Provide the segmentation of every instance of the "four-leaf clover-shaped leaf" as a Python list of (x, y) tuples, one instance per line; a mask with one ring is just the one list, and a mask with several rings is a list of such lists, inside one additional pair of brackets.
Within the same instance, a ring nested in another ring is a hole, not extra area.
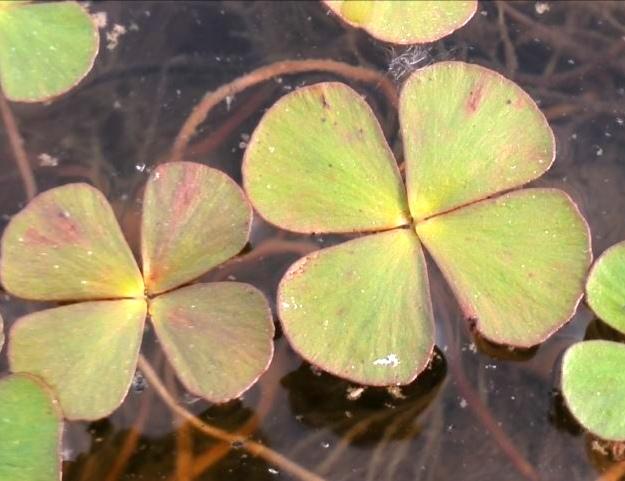
[(89, 14), (75, 1), (50, 2), (36, 2), (13, 0), (6, 1), (0, 0), (0, 81), (3, 91), (7, 98), (16, 101), (33, 102), (45, 100), (63, 93), (78, 83), (92, 68), (99, 46), (99, 32)]
[(531, 98), (514, 83), (483, 67), (459, 62), (442, 62), (415, 72), (402, 87), (400, 113), (406, 170), (406, 192), (395, 159), (369, 106), (357, 93), (342, 83), (322, 83), (302, 88), (283, 97), (265, 114), (247, 146), (243, 168), (245, 188), (258, 214), (279, 227), (301, 233), (370, 233), (339, 245), (316, 251), (293, 264), (279, 285), (278, 310), (285, 334), (302, 357), (334, 374), (367, 385), (409, 384), (426, 365), (434, 344), (434, 323), (422, 244), (429, 251), (455, 293), (466, 316), (473, 319), (482, 335), (494, 342), (527, 347), (543, 341), (571, 317), (582, 295), (584, 279), (591, 257), (588, 228), (577, 208), (565, 193), (555, 189), (537, 188), (506, 192), (542, 175), (550, 166), (555, 156), (554, 138), (547, 122)]
[[(576, 419), (591, 432), (604, 439), (619, 441), (625, 441), (625, 372), (625, 347), (623, 343), (604, 340), (594, 340), (576, 343), (567, 350), (563, 358), (562, 373), (562, 388), (564, 397), (569, 408)], [(607, 250), (597, 259), (590, 272), (586, 286), (586, 299), (588, 304), (598, 317), (625, 336), (625, 242), (620, 242)]]
[(56, 391), (65, 416), (70, 419), (97, 419), (113, 411), (124, 399), (135, 371), (146, 315), (150, 317), (158, 338), (179, 378), (189, 391), (215, 402), (222, 402), (236, 397), (252, 385), (266, 368), (272, 356), (274, 327), (269, 307), (263, 295), (250, 285), (232, 282), (200, 284), (181, 287), (239, 252), (247, 242), (252, 211), (241, 189), (223, 173), (199, 164), (184, 162), (162, 164), (152, 173), (145, 190), (141, 231), (142, 274), (123, 236), (110, 205), (99, 191), (86, 184), (69, 184), (46, 191), (31, 201), (25, 209), (12, 218), (3, 235), (0, 263), (0, 275), (5, 289), (16, 296), (36, 300), (83, 301), (26, 315), (13, 324), (9, 338), (9, 359), (12, 372), (28, 372), (40, 377)]

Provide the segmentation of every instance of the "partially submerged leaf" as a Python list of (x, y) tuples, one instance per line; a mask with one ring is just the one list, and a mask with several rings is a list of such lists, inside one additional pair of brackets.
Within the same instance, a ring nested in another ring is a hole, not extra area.
[(119, 406), (127, 394), (136, 366), (146, 313), (146, 304), (144, 300), (115, 300), (86, 302), (40, 311), (20, 318), (12, 328), (10, 334), (9, 362), (12, 372), (29, 372), (40, 377), (51, 386), (57, 395), (64, 415), (69, 419), (98, 419), (106, 416)]
[(405, 192), (395, 159), (386, 142), (378, 122), (370, 108), (360, 95), (344, 84), (336, 83), (320, 83), (307, 87), (301, 88), (283, 97), (267, 112), (254, 132), (246, 150), (243, 167), (244, 185), (252, 203), (261, 216), (279, 227), (298, 232), (345, 232), (382, 230), (408, 224), (410, 218), (406, 202)]
[(183, 162), (171, 162), (158, 167), (151, 175), (146, 188), (143, 207), (142, 230), (142, 255), (146, 287), (151, 294), (164, 292), (190, 281), (238, 253), (248, 240), (252, 211), (241, 189), (224, 173), (197, 163)]
[(111, 207), (103, 195), (96, 189), (86, 184), (68, 184), (39, 194), (20, 212), (12, 218), (2, 237), (0, 265), (0, 275), (5, 289), (16, 296), (38, 300), (68, 300), (99, 299), (121, 297), (144, 297), (144, 288), (142, 278), (135, 260), (124, 238)]
[(552, 164), (555, 154), (555, 144), (553, 134), (544, 116), (530, 97), (517, 85), (495, 72), (480, 66), (459, 62), (441, 62), (416, 71), (403, 86), (400, 102), (400, 116), (406, 163), (406, 182), (410, 208), (414, 219), (419, 220), (521, 185), (542, 175)]
[(61, 481), (61, 458), (60, 453), (62, 418), (50, 390), (34, 377), (23, 374), (6, 376), (0, 380), (0, 479), (4, 481)]
[(573, 314), (581, 297), (586, 273), (591, 260), (590, 242), (588, 228), (577, 208), (565, 193), (554, 189), (525, 189), (476, 203), (417, 224), (416, 231), (426, 248), (431, 254), (454, 291), (466, 315), (477, 321), (477, 329), (487, 338), (497, 343), (523, 347), (529, 347), (543, 341), (565, 323)]
[(361, 27), (374, 37), (387, 42), (402, 44), (425, 43), (432, 42), (450, 34), (468, 22), (475, 13), (477, 6), (477, 0), (374, 0), (325, 0), (325, 4), (336, 14), (349, 24), (356, 27)]
[(284, 332), (294, 349), (308, 361), (335, 375), (363, 384), (374, 385), (408, 384), (425, 368), (433, 350), (433, 319), (426, 268), (420, 244), (413, 231), (406, 229), (397, 229), (393, 231), (366, 236), (315, 252), (301, 259), (290, 267), (280, 284), (278, 298), (278, 309)]
[(562, 389), (567, 404), (574, 417), (587, 429), (604, 440), (625, 441), (625, 376), (625, 346), (620, 343), (602, 340), (594, 340), (581, 342), (573, 345), (565, 353), (562, 366)]
[(0, 8), (0, 81), (5, 95), (11, 100), (31, 102), (45, 100), (63, 93), (75, 85), (90, 71), (99, 48), (99, 33), (90, 16), (77, 2), (70, 1), (62, 2), (5, 2)]
[(150, 315), (159, 340), (179, 378), (189, 391), (214, 402), (224, 402), (237, 397), (253, 385), (268, 366), (273, 354), (273, 341), (274, 327), (270, 309), (263, 295), (251, 285), (224, 281), (223, 283), (198, 284), (161, 295), (150, 302)]
[(625, 242), (621, 242), (606, 250), (596, 261), (589, 274), (586, 286), (586, 297), (588, 304), (598, 317), (615, 329), (625, 334)]

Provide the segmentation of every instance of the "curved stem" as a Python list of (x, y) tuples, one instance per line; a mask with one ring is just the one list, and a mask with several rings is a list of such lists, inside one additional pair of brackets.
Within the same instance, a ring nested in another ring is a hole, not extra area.
[(209, 112), (218, 104), (227, 98), (233, 96), (250, 87), (280, 75), (294, 74), (312, 71), (323, 71), (332, 73), (359, 81), (376, 84), (388, 98), (391, 104), (396, 108), (398, 101), (397, 90), (391, 80), (379, 72), (365, 68), (351, 65), (341, 62), (325, 59), (308, 59), (304, 60), (291, 60), (281, 61), (262, 67), (219, 87), (217, 90), (207, 93), (201, 101), (196, 106), (183, 125), (172, 146), (171, 161), (181, 160), (188, 144), (195, 133), (197, 128), (206, 118)]
[(6, 129), (9, 140), (26, 193), (27, 199), (30, 200), (36, 195), (37, 188), (34, 176), (25, 150), (23, 146), (23, 140), (20, 134), (14, 117), (6, 99), (3, 93), (0, 90), (0, 110)]
[(162, 400), (171, 410), (184, 419), (197, 430), (207, 435), (224, 442), (240, 444), (245, 449), (253, 455), (257, 456), (304, 481), (325, 481), (324, 479), (288, 459), (282, 455), (266, 446), (248, 439), (244, 436), (232, 434), (204, 422), (181, 406), (170, 394), (149, 362), (144, 356), (139, 355), (138, 366)]

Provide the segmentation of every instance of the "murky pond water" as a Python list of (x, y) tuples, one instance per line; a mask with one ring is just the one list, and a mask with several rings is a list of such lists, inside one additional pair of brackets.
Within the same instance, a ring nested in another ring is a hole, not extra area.
[[(473, 20), (451, 37), (423, 49), (389, 48), (358, 31), (345, 29), (317, 2), (135, 2), (94, 2), (91, 12), (106, 12), (103, 45), (94, 70), (77, 89), (49, 105), (12, 105), (40, 190), (69, 182), (88, 181), (104, 191), (115, 207), (127, 235), (136, 248), (140, 191), (152, 167), (165, 160), (181, 124), (204, 93), (258, 67), (283, 59), (332, 58), (383, 72), (396, 83), (403, 81), (405, 69), (447, 59), (466, 60), (488, 66), (516, 81), (540, 103), (556, 134), (558, 153), (554, 168), (534, 184), (563, 188), (577, 201), (591, 226), (595, 257), (625, 234), (625, 2), (516, 2), (511, 4), (481, 3)], [(268, 373), (241, 400), (214, 407), (185, 393), (160, 355), (152, 333), (148, 328), (143, 352), (160, 368), (163, 378), (185, 407), (206, 421), (250, 436), (328, 480), (586, 480), (599, 478), (607, 465), (596, 442), (585, 436), (567, 412), (557, 391), (559, 361), (567, 346), (587, 336), (608, 335), (583, 304), (572, 321), (541, 347), (519, 353), (474, 339), (443, 279), (430, 262), (437, 327), (437, 354), (429, 370), (413, 384), (400, 390), (365, 389), (314, 370), (292, 352), (278, 332), (276, 356)], [(68, 423), (63, 447), (65, 481), (165, 480), (286, 480), (295, 478), (236, 446), (225, 446), (194, 431), (158, 400), (152, 388), (137, 377), (125, 403), (110, 418), (93, 423)], [(344, 80), (368, 95), (399, 158), (402, 154), (396, 117), (376, 87), (320, 72), (279, 77), (229, 99), (212, 112), (186, 157), (219, 168), (240, 182), (240, 164), (246, 142), (264, 110), (283, 94), (299, 86), (329, 79)], [(301, 236), (280, 231), (256, 218), (249, 249), (204, 279), (235, 279), (255, 284), (274, 300), (277, 283), (288, 266), (301, 254), (338, 241), (338, 237)], [(0, 229), (25, 201), (23, 189), (4, 130), (0, 137)], [(43, 306), (1, 295), (0, 310), (9, 327), (18, 316)], [(0, 357), (0, 370), (6, 370), (6, 357)]]

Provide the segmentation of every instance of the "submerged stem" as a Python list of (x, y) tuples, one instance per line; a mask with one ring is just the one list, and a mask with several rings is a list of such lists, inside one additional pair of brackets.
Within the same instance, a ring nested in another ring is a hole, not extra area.
[(26, 193), (27, 199), (30, 200), (36, 195), (37, 189), (35, 179), (25, 150), (23, 146), (23, 140), (19, 132), (14, 116), (3, 93), (0, 90), (0, 110), (6, 129), (9, 141)]
[(214, 91), (208, 92), (187, 118), (175, 140), (172, 148), (171, 161), (177, 161), (181, 160), (188, 144), (195, 133), (197, 128), (206, 118), (211, 109), (227, 98), (235, 95), (252, 86), (280, 75), (294, 74), (312, 71), (323, 71), (332, 73), (359, 81), (376, 84), (388, 98), (391, 104), (396, 107), (398, 103), (397, 89), (390, 79), (380, 72), (328, 59), (306, 59), (304, 60), (291, 60), (281, 61), (259, 68), (228, 83), (223, 85)]
[(145, 356), (139, 355), (138, 366), (162, 400), (171, 410), (186, 420), (192, 426), (202, 433), (224, 442), (240, 444), (245, 449), (252, 454), (259, 457), (304, 481), (325, 481), (324, 479), (290, 460), (268, 447), (251, 440), (244, 436), (231, 434), (221, 429), (204, 422), (181, 406), (171, 395)]

